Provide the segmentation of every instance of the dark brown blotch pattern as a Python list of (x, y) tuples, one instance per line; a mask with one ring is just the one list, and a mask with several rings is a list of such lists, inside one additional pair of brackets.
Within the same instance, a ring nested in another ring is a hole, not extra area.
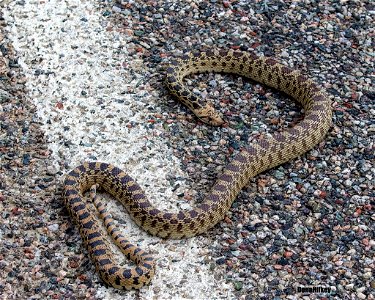
[(238, 51), (234, 51), (233, 54), (234, 57), (239, 58), (244, 55), (244, 52)]

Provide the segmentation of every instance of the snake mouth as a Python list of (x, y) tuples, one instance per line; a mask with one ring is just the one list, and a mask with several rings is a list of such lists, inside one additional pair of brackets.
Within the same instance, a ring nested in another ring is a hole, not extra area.
[(207, 117), (200, 117), (199, 119), (203, 121), (204, 123), (209, 124), (213, 126), (220, 126), (224, 124), (224, 120), (220, 117), (218, 117), (214, 118), (210, 116), (205, 116)]

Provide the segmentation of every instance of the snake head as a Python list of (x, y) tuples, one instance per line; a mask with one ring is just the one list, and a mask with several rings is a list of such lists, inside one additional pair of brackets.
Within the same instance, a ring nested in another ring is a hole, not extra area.
[(194, 110), (195, 115), (203, 122), (210, 125), (214, 126), (218, 126), (223, 125), (224, 121), (219, 113), (211, 106), (207, 104), (206, 106), (201, 108), (197, 109)]

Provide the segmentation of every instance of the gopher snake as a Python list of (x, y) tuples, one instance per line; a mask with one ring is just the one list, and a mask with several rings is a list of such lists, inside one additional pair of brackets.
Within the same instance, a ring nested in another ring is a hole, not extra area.
[[(224, 170), (202, 203), (190, 210), (182, 210), (177, 213), (162, 211), (153, 206), (146, 198), (140, 186), (125, 172), (107, 163), (93, 162), (85, 163), (72, 170), (67, 176), (64, 183), (64, 197), (66, 206), (79, 226), (80, 232), (98, 272), (106, 283), (114, 287), (126, 289), (139, 288), (149, 283), (154, 273), (155, 263), (154, 258), (125, 239), (121, 234), (102, 204), (95, 196), (95, 186), (101, 186), (123, 204), (135, 222), (150, 234), (165, 238), (177, 239), (194, 236), (206, 231), (222, 219), (239, 192), (252, 177), (266, 170), (281, 164), (304, 153), (316, 145), (324, 136), (330, 127), (332, 115), (330, 101), (324, 92), (317, 85), (297, 71), (284, 66), (273, 59), (260, 57), (248, 52), (216, 50), (186, 54), (181, 58), (174, 60), (166, 70), (166, 81), (171, 92), (181, 101), (194, 112), (197, 117), (204, 122), (213, 125), (221, 125), (224, 121), (211, 105), (205, 104), (183, 86), (183, 78), (189, 74), (208, 71), (232, 73), (244, 76), (284, 92), (301, 103), (305, 111), (305, 118), (295, 126), (282, 132), (278, 132), (257, 141), (234, 157)], [(116, 244), (127, 257), (135, 262), (136, 266), (132, 268), (123, 268), (113, 260), (110, 248), (94, 215), (88, 208), (82, 194), (91, 187), (93, 200), (106, 227)]]

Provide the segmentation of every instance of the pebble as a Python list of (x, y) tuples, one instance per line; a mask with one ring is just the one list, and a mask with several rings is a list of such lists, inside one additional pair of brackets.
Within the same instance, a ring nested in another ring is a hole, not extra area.
[(357, 292), (357, 294), (356, 294), (359, 299), (365, 299), (368, 297), (366, 295), (361, 292)]
[(57, 224), (51, 224), (53, 225), (49, 225), (47, 228), (51, 231), (53, 232), (58, 230), (59, 229), (59, 225)]
[(238, 281), (236, 281), (235, 280), (234, 285), (235, 290), (240, 291), (243, 287), (243, 283)]

